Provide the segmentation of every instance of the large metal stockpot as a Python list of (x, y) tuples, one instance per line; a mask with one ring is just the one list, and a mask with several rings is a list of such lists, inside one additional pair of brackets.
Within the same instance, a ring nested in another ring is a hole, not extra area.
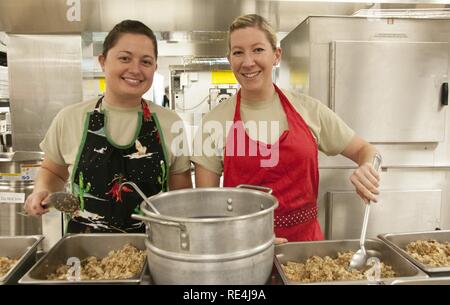
[(271, 273), (274, 254), (274, 233), (273, 228), (274, 210), (278, 205), (277, 199), (269, 193), (243, 188), (201, 188), (195, 189), (173, 191), (156, 195), (148, 198), (160, 213), (156, 215), (144, 201), (140, 206), (145, 216), (133, 215), (134, 218), (144, 220), (147, 226), (147, 241), (148, 264), (153, 281), (157, 284), (265, 284)]

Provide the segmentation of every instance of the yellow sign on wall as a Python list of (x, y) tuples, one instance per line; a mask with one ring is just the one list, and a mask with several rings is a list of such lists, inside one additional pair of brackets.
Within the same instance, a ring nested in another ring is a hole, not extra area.
[(105, 80), (104, 78), (100, 78), (99, 81), (99, 91), (102, 93), (106, 92), (105, 91), (106, 83), (105, 85)]
[(237, 81), (232, 71), (230, 70), (220, 70), (218, 71), (212, 71), (212, 84), (237, 84)]

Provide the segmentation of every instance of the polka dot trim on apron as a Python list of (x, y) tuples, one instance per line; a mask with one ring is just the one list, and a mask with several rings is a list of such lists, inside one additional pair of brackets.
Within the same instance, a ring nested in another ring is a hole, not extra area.
[(298, 210), (286, 215), (275, 215), (274, 224), (275, 228), (285, 228), (293, 226), (301, 223), (305, 223), (308, 222), (317, 218), (318, 212), (317, 206), (315, 206), (310, 208)]

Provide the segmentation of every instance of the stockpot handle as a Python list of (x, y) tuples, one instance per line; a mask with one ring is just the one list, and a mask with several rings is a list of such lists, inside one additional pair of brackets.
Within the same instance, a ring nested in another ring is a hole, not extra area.
[(189, 250), (189, 235), (188, 233), (185, 225), (181, 223), (170, 221), (165, 221), (152, 218), (137, 214), (132, 214), (131, 217), (132, 218), (137, 220), (151, 222), (163, 225), (176, 227), (180, 229), (180, 247), (184, 250)]
[(243, 188), (252, 189), (256, 190), (263, 191), (267, 192), (268, 194), (272, 194), (272, 189), (268, 187), (259, 186), (253, 185), (243, 184), (239, 184), (241, 185), (236, 186), (236, 188)]
[(181, 231), (185, 231), (186, 229), (185, 225), (180, 223), (175, 222), (158, 220), (156, 219), (147, 217), (142, 215), (137, 214), (133, 214), (130, 216), (134, 219), (144, 221), (157, 223), (163, 225), (178, 227)]

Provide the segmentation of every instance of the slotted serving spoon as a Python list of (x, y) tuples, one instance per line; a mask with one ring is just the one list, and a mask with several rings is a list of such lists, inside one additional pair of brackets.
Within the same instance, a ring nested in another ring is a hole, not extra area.
[[(369, 201), (365, 206), (365, 211), (360, 239), (360, 249), (353, 255), (351, 260), (349, 264), (349, 270), (356, 269), (360, 270), (364, 268), (366, 264), (368, 258), (374, 256), (378, 256), (376, 251), (366, 251), (365, 246), (366, 233), (370, 211), (371, 202)], [(372, 164), (375, 170), (378, 171), (381, 164), (382, 159), (380, 154), (376, 153)]]
[[(62, 212), (69, 213), (73, 213), (80, 209), (80, 203), (77, 197), (70, 193), (64, 192), (56, 192), (51, 194), (50, 194), (42, 205), (45, 209), (52, 207)], [(20, 216), (31, 217), (27, 212), (23, 211), (24, 212), (17, 212)]]
[(62, 212), (69, 213), (73, 213), (80, 209), (80, 204), (79, 200), (76, 196), (71, 193), (63, 192), (54, 192), (56, 193), (51, 193), (45, 201), (45, 205), (43, 205), (43, 207), (48, 208), (53, 207), (58, 210)]

